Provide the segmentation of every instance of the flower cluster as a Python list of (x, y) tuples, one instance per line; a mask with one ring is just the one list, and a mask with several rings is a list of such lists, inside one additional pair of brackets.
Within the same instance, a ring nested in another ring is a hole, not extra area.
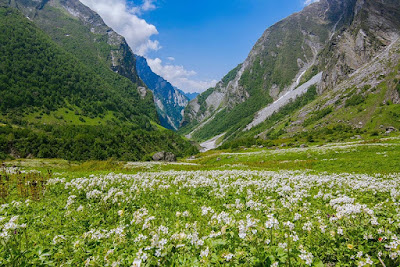
[[(17, 224), (18, 217), (0, 217), (0, 239), (7, 239), (13, 230), (26, 227), (27, 230), (59, 225), (52, 233), (37, 231), (31, 234), (32, 242), (40, 243), (42, 247), (56, 247), (59, 263), (81, 264), (84, 257), (87, 264), (98, 265), (178, 265), (221, 264), (243, 265), (262, 264), (276, 266), (294, 263), (298, 265), (329, 264), (352, 261), (361, 266), (385, 263), (388, 267), (395, 265), (400, 261), (400, 239), (396, 236), (400, 223), (400, 175), (327, 174), (292, 171), (273, 172), (269, 171), (232, 170), (213, 171), (182, 171), (144, 172), (133, 174), (123, 174), (91, 175), (87, 177), (72, 179), (55, 178), (48, 182), (47, 198), (52, 198), (54, 202), (43, 202), (40, 209), (31, 209), (31, 213), (40, 212), (43, 217), (51, 210), (51, 219), (38, 221), (38, 215), (32, 216), (32, 225)], [(24, 204), (9, 204), (0, 209), (5, 214), (20, 212), (19, 216), (29, 216), (29, 211), (19, 211)], [(54, 223), (59, 219), (61, 224)]]

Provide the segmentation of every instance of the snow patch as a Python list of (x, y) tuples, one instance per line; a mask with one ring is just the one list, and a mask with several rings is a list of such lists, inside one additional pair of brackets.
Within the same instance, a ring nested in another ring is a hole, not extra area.
[(307, 82), (295, 89), (287, 92), (277, 100), (268, 106), (259, 111), (256, 115), (253, 121), (249, 124), (248, 124), (244, 130), (249, 130), (265, 121), (269, 117), (275, 112), (279, 110), (282, 107), (288, 104), (291, 100), (295, 100), (298, 97), (306, 93), (309, 87), (320, 82), (322, 78), (322, 71), (316, 75)]
[(199, 151), (201, 152), (205, 152), (216, 148), (221, 144), (217, 144), (218, 139), (224, 136), (226, 134), (224, 133), (207, 140), (199, 145), (203, 148)]

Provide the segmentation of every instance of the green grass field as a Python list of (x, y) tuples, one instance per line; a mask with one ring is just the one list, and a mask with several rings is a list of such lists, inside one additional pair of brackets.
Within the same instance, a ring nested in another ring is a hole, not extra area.
[(89, 266), (323, 266), (398, 266), (400, 253), (400, 209), (400, 137), (389, 137), (374, 140), (318, 145), (302, 148), (287, 148), (275, 149), (257, 148), (217, 151), (212, 151), (173, 163), (102, 161), (72, 162), (56, 159), (23, 159), (4, 162), (0, 174), (0, 265), (11, 266), (41, 265), (56, 266), (66, 265)]

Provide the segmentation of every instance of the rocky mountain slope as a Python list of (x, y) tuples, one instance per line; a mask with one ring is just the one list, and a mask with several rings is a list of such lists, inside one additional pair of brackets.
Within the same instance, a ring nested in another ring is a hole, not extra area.
[(91, 67), (97, 70), (108, 74), (110, 69), (119, 74), (126, 77), (139, 86), (144, 86), (136, 71), (136, 65), (135, 56), (123, 37), (118, 34), (106, 25), (98, 14), (87, 7), (77, 0), (9, 0), (11, 6), (16, 8), (23, 12), (26, 16), (45, 32), (56, 42), (66, 50), (72, 53), (82, 61)]
[(140, 56), (136, 56), (136, 64), (139, 77), (141, 78), (148, 88), (152, 90), (154, 96), (154, 100), (158, 112), (161, 125), (169, 129), (177, 130), (180, 126), (183, 116), (183, 109), (188, 105), (189, 100), (182, 92), (171, 85), (170, 83), (160, 76), (154, 73), (148, 65), (145, 58)]
[[(390, 75), (383, 68), (385, 64), (381, 64), (379, 69), (375, 63), (376, 57), (394, 45), (400, 33), (400, 3), (395, 0), (374, 1), (370, 0), (322, 0), (304, 8), (301, 12), (292, 15), (267, 29), (255, 45), (246, 60), (222, 79), (217, 85), (191, 101), (185, 111), (184, 126), (181, 132), (197, 140), (206, 140), (220, 135), (219, 143), (247, 136), (260, 136), (260, 132), (269, 133), (274, 126), (310, 102), (316, 103), (323, 100), (328, 92), (336, 91), (344, 81), (355, 93), (341, 94), (342, 102), (356, 95), (360, 86), (357, 79), (350, 79), (363, 72), (362, 68), (369, 64), (376, 66), (375, 72), (365, 75), (363, 84), (370, 89), (363, 92), (365, 98), (377, 85), (374, 81), (381, 75), (382, 82), (387, 78), (392, 101), (396, 102), (397, 93), (392, 87), (396, 85), (395, 74)], [(340, 103), (328, 101), (330, 104), (314, 107), (314, 111), (305, 116), (305, 121), (313, 117), (316, 125), (321, 118), (317, 119), (316, 113), (321, 110), (320, 117), (330, 109), (332, 114), (342, 109)], [(388, 64), (395, 64), (396, 50), (390, 51), (390, 58), (384, 60)], [(311, 131), (311, 125), (299, 127), (292, 134), (304, 131)], [(280, 127), (278, 136), (287, 133), (286, 127)], [(351, 127), (359, 127), (345, 120), (337, 119)], [(316, 93), (309, 92), (309, 87), (313, 87)], [(267, 123), (274, 117), (274, 123)]]

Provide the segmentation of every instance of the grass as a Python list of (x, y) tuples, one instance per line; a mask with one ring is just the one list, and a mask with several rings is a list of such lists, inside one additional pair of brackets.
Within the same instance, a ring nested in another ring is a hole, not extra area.
[(307, 148), (291, 147), (281, 148), (277, 146), (272, 149), (262, 148), (245, 148), (210, 151), (197, 155), (195, 159), (183, 159), (176, 163), (158, 163), (152, 162), (132, 163), (113, 160), (101, 161), (74, 162), (57, 159), (20, 159), (3, 162), (8, 166), (16, 166), (28, 169), (49, 170), (67, 173), (72, 177), (94, 173), (120, 172), (125, 173), (134, 173), (152, 171), (186, 171), (232, 169), (272, 170), (308, 170), (318, 172), (341, 173), (360, 173), (371, 174), (400, 172), (400, 165), (397, 161), (400, 157), (400, 137), (393, 137), (376, 139), (370, 137), (363, 140), (330, 144), (317, 143)]
[(103, 118), (99, 117), (91, 118), (87, 116), (82, 115), (82, 110), (77, 107), (70, 108), (72, 109), (66, 108), (60, 108), (55, 111), (53, 111), (48, 114), (41, 112), (36, 112), (28, 114), (25, 118), (29, 122), (45, 124), (58, 124), (79, 125), (98, 125), (105, 124), (109, 121), (117, 120), (111, 111), (107, 112)]
[(400, 172), (400, 166), (397, 161), (400, 157), (400, 139), (396, 138), (380, 139), (324, 145), (316, 145), (306, 148), (290, 148), (273, 150), (262, 148), (255, 148), (243, 150), (228, 150), (216, 152), (209, 152), (203, 155), (193, 162), (209, 168), (219, 168), (222, 166), (241, 166), (244, 168), (274, 170), (310, 170), (318, 172), (343, 173), (345, 172), (374, 174), (379, 173), (387, 173)]

